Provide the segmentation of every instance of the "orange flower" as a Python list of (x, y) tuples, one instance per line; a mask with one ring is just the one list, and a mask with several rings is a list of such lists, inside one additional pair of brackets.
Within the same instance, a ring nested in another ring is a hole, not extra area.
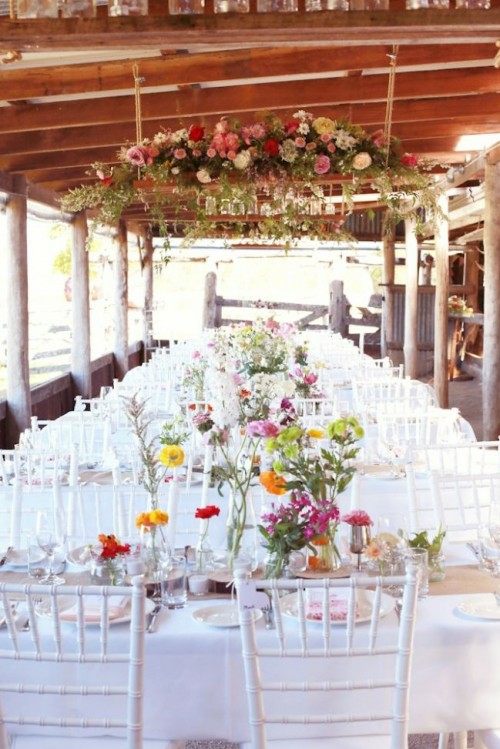
[(269, 494), (282, 495), (286, 493), (286, 481), (284, 477), (272, 471), (265, 471), (260, 473), (260, 482)]
[(243, 399), (249, 398), (251, 395), (251, 391), (248, 390), (244, 388), (242, 388), (239, 392), (239, 397)]

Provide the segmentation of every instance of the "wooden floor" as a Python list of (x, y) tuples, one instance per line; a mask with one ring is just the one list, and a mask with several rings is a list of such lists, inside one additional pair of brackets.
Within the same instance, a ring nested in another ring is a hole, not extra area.
[(465, 419), (470, 422), (474, 430), (478, 440), (482, 440), (482, 391), (481, 382), (478, 378), (468, 381), (454, 381), (450, 382), (449, 397), (450, 407), (457, 407)]

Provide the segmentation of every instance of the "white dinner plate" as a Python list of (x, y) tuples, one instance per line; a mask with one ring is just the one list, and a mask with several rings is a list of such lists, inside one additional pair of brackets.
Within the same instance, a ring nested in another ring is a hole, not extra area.
[(485, 594), (464, 599), (456, 608), (462, 614), (469, 617), (477, 619), (500, 620), (500, 606), (496, 601), (494, 594)]
[[(238, 607), (234, 604), (224, 604), (222, 605), (213, 605), (198, 609), (192, 612), (192, 616), (195, 621), (209, 626), (225, 628), (230, 627), (239, 627), (239, 622)], [(255, 609), (253, 612), (255, 621), (259, 620), (264, 615), (260, 609)]]
[[(27, 567), (28, 563), (28, 549), (14, 549), (9, 552), (8, 558), (5, 563), (5, 567)], [(45, 559), (45, 553), (41, 549), (33, 554), (33, 562), (38, 562)]]
[(397, 473), (395, 469), (388, 465), (384, 464), (362, 464), (358, 466), (358, 471), (360, 475), (369, 478), (384, 480), (398, 480), (404, 477), (402, 473)]
[[(51, 599), (45, 599), (36, 605), (35, 610), (36, 614), (41, 618), (51, 618)], [(128, 602), (123, 616), (109, 619), (109, 626), (130, 622), (131, 614), (131, 602)], [(75, 602), (75, 598), (71, 596), (58, 596), (59, 611), (62, 612), (74, 606)], [(145, 615), (149, 614), (153, 609), (156, 604), (150, 599), (145, 599)], [(100, 622), (96, 621), (85, 621), (85, 627), (96, 627), (100, 626)], [(62, 619), (61, 623), (74, 625), (78, 622)]]
[[(372, 604), (375, 592), (362, 589), (357, 591), (357, 613), (355, 619), (356, 624), (365, 623), (370, 621), (372, 612)], [(292, 593), (280, 599), (281, 610), (283, 615), (294, 619), (298, 619), (298, 593)], [(391, 596), (382, 593), (380, 605), (380, 617), (385, 616), (393, 611), (395, 604), (394, 600)], [(346, 618), (341, 619), (336, 619), (331, 621), (331, 626), (345, 626), (346, 622)], [(306, 613), (306, 618), (308, 623), (317, 624), (323, 624), (322, 617), (318, 618), (308, 618)], [(345, 589), (345, 594), (339, 594), (338, 598), (348, 598), (348, 589)]]

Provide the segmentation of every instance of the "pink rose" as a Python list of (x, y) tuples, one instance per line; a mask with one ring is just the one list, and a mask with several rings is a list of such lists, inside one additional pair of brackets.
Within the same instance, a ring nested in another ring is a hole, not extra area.
[(152, 164), (153, 157), (159, 153), (153, 148), (142, 146), (133, 146), (126, 151), (126, 160), (134, 166), (143, 166)]
[(231, 160), (232, 162), (236, 157), (236, 151), (232, 150), (229, 150), (227, 153), (227, 158)]
[(192, 156), (196, 158), (200, 157), (201, 155), (201, 151), (198, 149), (193, 149), (192, 152)]
[(216, 156), (217, 152), (214, 148), (210, 147), (211, 148), (208, 148), (206, 153), (208, 158), (212, 158)]
[(371, 135), (371, 138), (376, 147), (379, 148), (385, 145), (385, 140), (384, 130), (380, 129), (376, 131)]
[(314, 172), (318, 175), (322, 175), (327, 173), (330, 169), (331, 163), (329, 157), (323, 154), (316, 157), (314, 168)]
[(229, 132), (225, 136), (225, 144), (226, 150), (230, 151), (234, 151), (238, 148), (239, 144), (239, 137), (235, 133)]
[(175, 149), (173, 154), (175, 159), (181, 160), (185, 158), (186, 158), (187, 154), (186, 150), (183, 148), (177, 148), (179, 149)]
[(332, 136), (332, 135), (328, 133), (324, 133), (320, 136), (320, 140), (324, 143), (328, 143), (331, 140)]
[(228, 123), (226, 119), (225, 118), (221, 118), (221, 119), (215, 126), (214, 131), (217, 133), (222, 133), (220, 134), (227, 132), (228, 128)]
[(261, 123), (255, 123), (251, 128), (252, 137), (255, 139), (260, 139), (264, 137), (266, 133), (266, 129), (264, 125)]
[(312, 142), (308, 142), (306, 146), (306, 151), (312, 151), (316, 149), (316, 143)]
[(304, 378), (304, 382), (309, 385), (312, 385), (316, 383), (318, 379), (318, 375), (317, 375), (313, 373), (307, 373)]
[(336, 150), (336, 146), (331, 142), (327, 144), (327, 149), (330, 153), (334, 153)]
[(280, 430), (278, 426), (269, 420), (258, 420), (247, 423), (246, 431), (248, 436), (255, 437), (263, 437), (267, 438), (271, 437), (275, 437), (279, 434)]
[(299, 148), (304, 148), (306, 144), (306, 142), (304, 138), (302, 137), (296, 137), (294, 143), (295, 141), (295, 145)]

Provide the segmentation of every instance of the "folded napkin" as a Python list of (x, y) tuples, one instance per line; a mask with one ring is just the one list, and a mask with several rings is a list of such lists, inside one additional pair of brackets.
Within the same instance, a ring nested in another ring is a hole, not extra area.
[[(348, 603), (347, 598), (338, 595), (334, 593), (330, 593), (330, 619), (332, 622), (337, 621), (346, 621), (348, 613)], [(307, 619), (313, 621), (323, 621), (323, 605), (322, 594), (320, 599), (313, 591), (307, 591), (314, 594), (306, 598), (305, 614)], [(356, 605), (356, 618), (358, 615), (358, 610)]]
[[(130, 598), (126, 596), (108, 596), (108, 619), (111, 620), (123, 617), (126, 614)], [(96, 596), (89, 600), (84, 600), (84, 620), (88, 623), (99, 623), (101, 618), (102, 596)], [(76, 602), (74, 605), (60, 613), (60, 619), (64, 621), (78, 621), (78, 605)]]

